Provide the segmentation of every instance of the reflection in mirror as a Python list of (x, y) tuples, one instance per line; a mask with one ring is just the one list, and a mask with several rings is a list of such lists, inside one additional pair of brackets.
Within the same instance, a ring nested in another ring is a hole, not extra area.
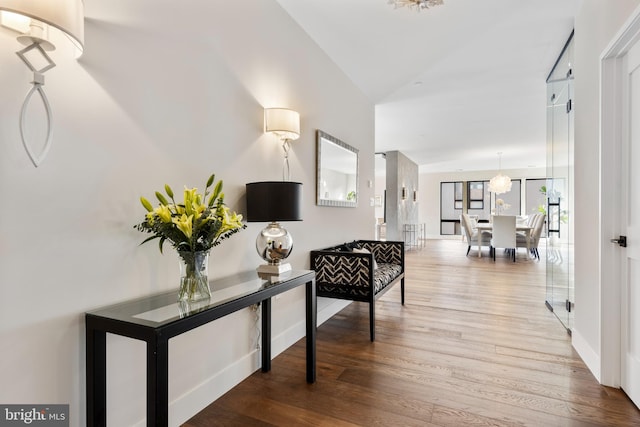
[(317, 134), (317, 205), (325, 206), (356, 207), (358, 198), (357, 190), (358, 186), (358, 150), (338, 139), (318, 129)]

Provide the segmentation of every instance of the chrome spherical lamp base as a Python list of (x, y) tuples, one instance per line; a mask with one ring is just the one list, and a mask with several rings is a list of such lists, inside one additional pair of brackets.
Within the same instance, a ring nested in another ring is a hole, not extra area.
[(259, 255), (268, 263), (258, 267), (257, 272), (267, 274), (279, 274), (291, 270), (290, 264), (282, 262), (289, 256), (293, 248), (293, 239), (290, 233), (277, 222), (273, 221), (258, 234), (256, 241), (256, 249)]

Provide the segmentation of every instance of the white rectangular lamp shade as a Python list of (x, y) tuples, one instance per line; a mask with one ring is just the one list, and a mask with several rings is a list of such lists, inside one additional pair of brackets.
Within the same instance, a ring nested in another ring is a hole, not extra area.
[(299, 138), (300, 132), (300, 118), (299, 113), (293, 110), (281, 108), (269, 108), (265, 110), (265, 132), (271, 132), (277, 134), (282, 139), (294, 140)]
[(77, 51), (79, 57), (83, 51), (84, 39), (84, 6), (82, 0), (0, 0), (0, 12), (3, 11), (11, 12), (31, 18), (42, 22), (65, 33), (73, 44)]

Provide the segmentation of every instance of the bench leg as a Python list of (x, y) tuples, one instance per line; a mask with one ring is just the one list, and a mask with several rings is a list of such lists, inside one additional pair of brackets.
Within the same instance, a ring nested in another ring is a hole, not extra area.
[(375, 339), (375, 298), (374, 300), (369, 302), (370, 308), (370, 315), (369, 313), (370, 321), (370, 339), (372, 343)]
[(401, 304), (404, 305), (405, 303), (405, 281), (403, 277), (401, 280)]

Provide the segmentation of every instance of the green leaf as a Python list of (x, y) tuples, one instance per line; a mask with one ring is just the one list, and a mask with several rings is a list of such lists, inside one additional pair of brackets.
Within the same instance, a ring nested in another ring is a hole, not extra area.
[(161, 193), (156, 191), (155, 193), (157, 198), (160, 202), (161, 203), (166, 206), (168, 205), (168, 201), (167, 200)]
[(152, 236), (146, 239), (139, 244), (142, 245), (143, 245), (143, 244), (148, 242), (152, 240), (161, 237), (157, 235), (153, 235), (155, 236)]
[(168, 184), (165, 184), (165, 191), (169, 197), (169, 198), (173, 199), (174, 195), (174, 194), (172, 190)]
[(181, 242), (175, 246), (176, 250), (191, 250), (191, 247), (189, 243), (185, 242)]
[(223, 186), (223, 182), (221, 179), (216, 185), (214, 190), (209, 201), (209, 207), (213, 206), (215, 201), (219, 196), (221, 192)]
[(166, 239), (165, 237), (162, 237), (159, 242), (159, 249), (162, 254), (163, 252), (163, 245)]
[(153, 208), (151, 204), (146, 198), (142, 197), (140, 197), (140, 200), (142, 204), (148, 212), (153, 212)]
[(208, 189), (213, 183), (215, 179), (215, 174), (212, 174), (209, 178), (206, 184), (206, 189)]

